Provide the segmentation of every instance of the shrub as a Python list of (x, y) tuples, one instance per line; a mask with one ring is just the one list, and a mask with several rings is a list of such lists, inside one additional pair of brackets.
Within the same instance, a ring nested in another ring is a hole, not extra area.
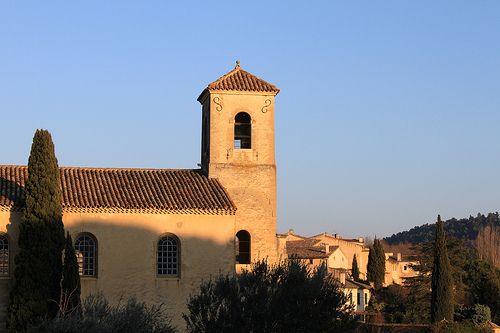
[(480, 325), (487, 321), (491, 321), (491, 312), (489, 307), (484, 305), (478, 304), (473, 305), (475, 306), (470, 307), (466, 307), (458, 306), (455, 310), (454, 316), (456, 321), (463, 322), (468, 321), (475, 325)]
[(340, 332), (351, 330), (354, 323), (351, 317), (351, 307), (347, 305), (347, 298), (340, 287), (337, 280), (326, 274), (326, 266), (313, 270), (306, 264), (297, 259), (271, 266), (264, 262), (255, 263), (251, 271), (246, 271), (240, 275), (222, 275), (201, 284), (199, 295), (191, 295), (187, 305), (189, 313), (183, 315), (189, 332), (264, 332)]
[(176, 331), (162, 309), (162, 305), (149, 308), (143, 303), (134, 298), (129, 299), (124, 305), (110, 306), (108, 302), (102, 294), (98, 294), (89, 296), (83, 300), (81, 305), (77, 310), (75, 315), (69, 316), (60, 315), (54, 319), (47, 318), (28, 328), (26, 333), (62, 333), (75, 332), (98, 333), (109, 333), (113, 332), (128, 333), (171, 333)]

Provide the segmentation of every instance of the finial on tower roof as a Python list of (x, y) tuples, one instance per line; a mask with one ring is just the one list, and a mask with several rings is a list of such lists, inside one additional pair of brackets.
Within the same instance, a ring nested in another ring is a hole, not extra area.
[(236, 65), (235, 69), (240, 68), (240, 61), (238, 60), (236, 61)]

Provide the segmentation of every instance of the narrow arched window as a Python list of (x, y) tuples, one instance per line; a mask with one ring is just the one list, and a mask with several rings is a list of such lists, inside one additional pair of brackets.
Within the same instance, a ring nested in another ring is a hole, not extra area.
[(9, 276), (9, 242), (8, 238), (4, 235), (0, 235), (0, 276)]
[(251, 118), (249, 114), (245, 112), (241, 112), (236, 115), (235, 119), (234, 136), (234, 149), (251, 149)]
[(96, 248), (96, 242), (94, 237), (88, 234), (78, 236), (75, 240), (75, 250), (79, 267), (79, 272), (80, 276), (87, 277), (92, 277), (96, 276), (96, 265), (97, 261)]
[(158, 242), (157, 253), (157, 276), (179, 276), (180, 243), (176, 237), (172, 235), (162, 237)]
[(236, 235), (236, 263), (239, 264), (250, 264), (251, 262), (251, 258), (250, 254), (251, 246), (250, 234), (245, 230), (240, 230)]

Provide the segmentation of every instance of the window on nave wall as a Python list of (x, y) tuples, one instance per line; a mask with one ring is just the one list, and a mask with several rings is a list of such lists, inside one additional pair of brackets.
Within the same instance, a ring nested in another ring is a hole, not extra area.
[(6, 235), (0, 235), (0, 276), (9, 276), (10, 255), (9, 240)]
[(170, 234), (164, 236), (159, 239), (157, 247), (157, 276), (174, 277), (179, 276), (180, 270), (180, 242), (175, 235)]
[(85, 277), (95, 277), (97, 272), (96, 268), (97, 264), (96, 240), (94, 236), (90, 234), (83, 234), (76, 237), (74, 246), (76, 254), (79, 267), (79, 272), (80, 276)]

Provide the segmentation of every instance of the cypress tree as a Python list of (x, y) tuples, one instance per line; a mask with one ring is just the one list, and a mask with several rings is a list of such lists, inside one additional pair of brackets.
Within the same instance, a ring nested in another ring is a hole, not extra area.
[(60, 285), (62, 274), (62, 252), (65, 240), (62, 218), (62, 209), (60, 179), (60, 175), (51, 135), (47, 130), (37, 130), (34, 136), (28, 163), (28, 178), (25, 185), (25, 203), (19, 231), (18, 245), (20, 251), (15, 260), (15, 281), (11, 296), (11, 303), (9, 307), (9, 318), (8, 327), (10, 332), (22, 330), (35, 318), (48, 316), (53, 318), (57, 314), (60, 297)]
[(66, 243), (64, 251), (63, 277), (61, 285), (62, 289), (61, 300), (61, 306), (63, 306), (63, 312), (67, 314), (73, 314), (75, 309), (78, 307), (80, 301), (81, 287), (80, 282), (79, 269), (71, 235), (68, 232), (66, 238)]
[(376, 238), (375, 238), (373, 247), (369, 251), (369, 255), (367, 268), (368, 278), (369, 281), (374, 282), (374, 287), (377, 289), (381, 288), (384, 282), (385, 274), (385, 253), (382, 245), (380, 241)]
[(436, 224), (436, 232), (434, 244), (434, 259), (432, 271), (431, 286), (431, 322), (437, 322), (444, 319), (452, 321), (453, 319), (454, 307), (453, 284), (451, 273), (451, 267), (446, 247), (446, 241), (443, 226), (440, 215), (438, 215), (438, 220)]
[(353, 257), (352, 268), (352, 277), (354, 281), (359, 281), (359, 270), (356, 255), (355, 253)]

